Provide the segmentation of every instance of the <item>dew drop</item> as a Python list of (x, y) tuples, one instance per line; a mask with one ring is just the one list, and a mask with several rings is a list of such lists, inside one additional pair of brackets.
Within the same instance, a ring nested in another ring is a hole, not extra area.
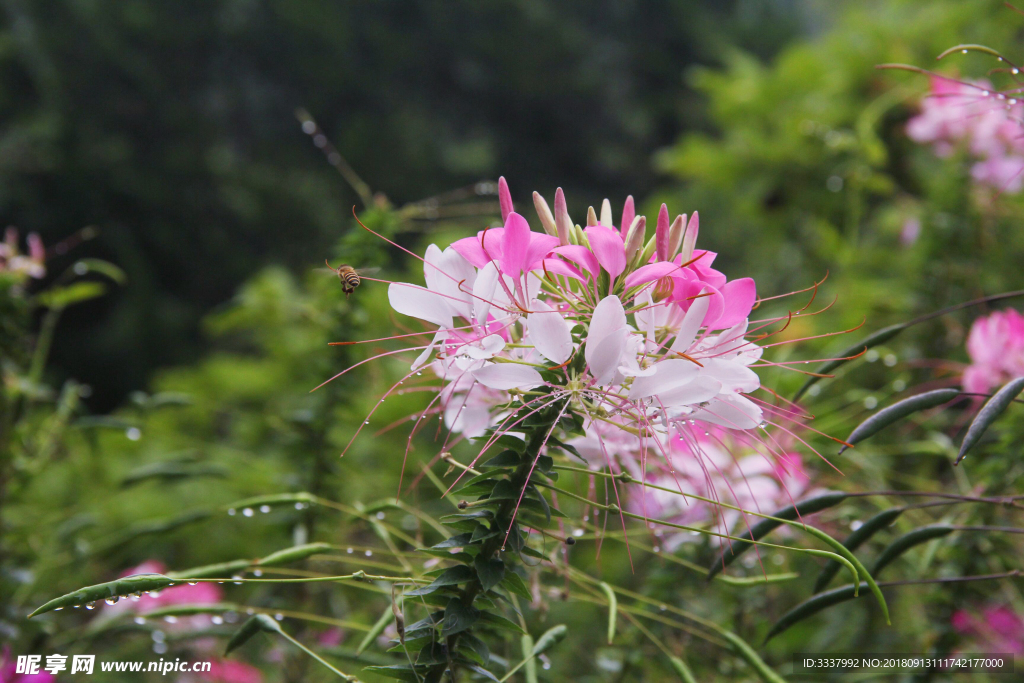
[(578, 538), (578, 537), (582, 537), (584, 534), (584, 530), (582, 529), (576, 529), (572, 532), (574, 536)]
[(254, 609), (250, 608), (248, 608), (245, 610), (247, 615), (251, 615), (255, 613)]
[(114, 605), (119, 602), (120, 598), (119, 596), (115, 596), (105, 599), (105, 603), (108, 605)]
[(220, 625), (224, 623), (222, 617), (218, 615), (214, 615), (216, 616), (211, 617), (211, 622), (216, 625)]
[(233, 508), (229, 508), (231, 509), (228, 509), (227, 513), (229, 516), (233, 516), (237, 514), (235, 509)]
[(262, 570), (258, 569), (257, 569), (252, 572), (255, 577), (259, 577), (263, 576), (263, 574)]
[(166, 623), (173, 624), (177, 622), (177, 617), (172, 615), (164, 616), (164, 620)]
[(981, 94), (982, 94), (983, 97), (988, 97), (990, 94), (990, 92), (986, 90), (983, 90)]
[(369, 425), (369, 420), (365, 420), (364, 423), (364, 425)]
[(241, 579), (243, 578), (241, 574), (237, 574), (232, 576), (235, 585), (241, 585), (242, 583)]
[(666, 606), (668, 605), (662, 604), (660, 605), (659, 606), (659, 610), (665, 612), (663, 611), (667, 611), (668, 607)]
[(303, 510), (304, 508), (305, 507), (303, 503), (299, 502), (295, 503), (294, 508), (297, 510)]
[(145, 618), (140, 616), (136, 616), (133, 620), (135, 624), (142, 625), (146, 623), (146, 619)]
[(962, 54), (967, 54), (968, 52), (968, 50), (966, 49), (961, 50)]
[(652, 550), (653, 550), (654, 553), (660, 553), (661, 549), (660, 550), (660, 546), (653, 546)]
[(275, 620), (279, 621), (283, 621), (284, 617), (284, 615), (280, 613), (276, 613), (274, 616)]
[(259, 509), (261, 513), (265, 514), (270, 512), (272, 508), (268, 505), (261, 505)]
[(162, 642), (157, 642), (159, 643), (154, 643), (153, 648), (154, 653), (159, 654), (163, 654), (167, 652), (168, 648), (167, 644)]
[(352, 554), (353, 552), (353, 548), (349, 547), (348, 547), (346, 551), (348, 554)]
[(95, 609), (97, 605), (95, 601), (91, 601), (85, 604), (87, 610), (93, 610)]
[(1015, 75), (1019, 74), (1020, 72), (1021, 71), (1017, 68), (1015, 67), (1011, 69), (1011, 73)]
[(506, 549), (504, 545), (500, 548), (501, 552), (505, 552)]
[(132, 601), (136, 601), (140, 600), (142, 595), (141, 592), (135, 592), (130, 595), (130, 597)]
[(154, 590), (147, 593), (153, 598), (158, 598), (162, 591), (158, 590)]
[(422, 374), (422, 372), (418, 372), (417, 371), (416, 376), (421, 376)]
[(767, 423), (764, 421), (763, 421), (759, 423), (758, 427), (763, 430), (765, 430), (767, 427)]
[(371, 557), (373, 554), (372, 550), (366, 550), (364, 554), (367, 557)]
[(250, 508), (244, 508), (242, 511), (243, 516), (247, 517), (251, 517), (254, 515), (254, 511)]
[(385, 519), (385, 513), (381, 511), (376, 513), (376, 517), (379, 521)]

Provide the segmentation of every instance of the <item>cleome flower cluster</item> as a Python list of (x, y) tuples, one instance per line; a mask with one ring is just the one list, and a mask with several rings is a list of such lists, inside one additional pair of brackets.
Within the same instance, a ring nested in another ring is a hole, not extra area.
[[(389, 285), (389, 299), (394, 311), (437, 326), (429, 343), (420, 346), (409, 376), (428, 370), (441, 380), (438, 393), (424, 414), (438, 414), (451, 432), (469, 439), (515, 431), (523, 417), (553, 407), (580, 418), (582, 434), (568, 440), (592, 465), (644, 475), (648, 471), (679, 488), (686, 482), (708, 481), (687, 487), (706, 494), (716, 481), (738, 481), (748, 488), (743, 466), (722, 460), (721, 453), (745, 451), (751, 475), (772, 477), (775, 492), (786, 487), (788, 455), (773, 437), (756, 429), (766, 427), (774, 407), (749, 395), (761, 386), (755, 370), (763, 350), (749, 339), (760, 327), (749, 329), (749, 316), (758, 299), (752, 278), (730, 279), (714, 268), (716, 253), (698, 248), (699, 215), (672, 218), (663, 204), (650, 237), (645, 216), (636, 215), (632, 198), (628, 198), (617, 226), (607, 199), (598, 213), (591, 208), (584, 227), (571, 221), (561, 189), (556, 192), (553, 211), (541, 195), (533, 193), (542, 231), (533, 231), (525, 218), (514, 211), (504, 178), (498, 187), (505, 226), (487, 229), (443, 248), (431, 244), (423, 259), (426, 287), (397, 281)], [(757, 497), (745, 492), (724, 497), (757, 508)], [(658, 455), (658, 465), (648, 470), (648, 454)]]

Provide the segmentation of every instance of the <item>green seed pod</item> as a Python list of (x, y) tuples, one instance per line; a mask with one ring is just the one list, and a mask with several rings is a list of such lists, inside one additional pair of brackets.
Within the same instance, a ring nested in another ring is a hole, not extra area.
[(786, 681), (769, 667), (746, 642), (737, 635), (729, 631), (724, 630), (719, 633), (732, 645), (735, 652), (751, 666), (762, 680), (766, 683), (786, 683)]
[(609, 605), (609, 610), (607, 630), (607, 641), (610, 646), (613, 642), (616, 630), (617, 614), (617, 598), (614, 591), (609, 584), (601, 581), (599, 585), (604, 593)]
[(316, 496), (307, 492), (276, 494), (260, 496), (244, 499), (221, 507), (225, 510), (231, 510), (249, 507), (257, 507), (263, 505), (290, 505), (299, 504), (312, 505), (316, 503)]
[(679, 657), (672, 656), (669, 659), (674, 670), (679, 676), (683, 683), (697, 683), (696, 679), (687, 664)]
[(237, 560), (229, 562), (208, 565), (167, 573), (168, 577), (176, 579), (203, 578), (212, 578), (229, 577), (248, 568), (253, 563), (248, 560)]
[(793, 625), (831, 606), (854, 598), (855, 594), (868, 587), (868, 583), (862, 582), (859, 587), (851, 584), (834, 589), (814, 596), (798, 605), (785, 614), (779, 620), (771, 629), (765, 639), (766, 642), (789, 628)]
[(886, 566), (906, 551), (915, 546), (933, 539), (945, 536), (956, 530), (953, 526), (942, 524), (921, 527), (901, 536), (896, 539), (882, 551), (876, 560), (871, 573), (876, 575)]
[[(857, 426), (846, 440), (851, 446), (873, 435), (889, 425), (915, 412), (943, 404), (960, 395), (959, 389), (938, 389), (913, 396), (898, 402), (879, 411)], [(843, 453), (848, 447), (844, 445), (839, 449), (839, 454)]]
[[(852, 552), (868, 540), (877, 532), (891, 525), (906, 508), (898, 507), (880, 512), (863, 523), (858, 529), (851, 533), (843, 543), (846, 548)], [(818, 577), (813, 589), (813, 593), (819, 593), (824, 589), (840, 569), (840, 564), (834, 560), (826, 563)]]
[(138, 574), (113, 581), (82, 588), (76, 591), (54, 599), (44, 604), (29, 615), (30, 618), (49, 611), (101, 601), (110, 598), (126, 596), (133, 593), (159, 590), (181, 583), (166, 576), (158, 574)]
[[(817, 375), (826, 375), (847, 362), (849, 357), (885, 342), (893, 338), (910, 325), (906, 323), (901, 323), (883, 328), (836, 354), (837, 359), (824, 363), (813, 371)], [(792, 400), (797, 402), (808, 389), (823, 378), (811, 375), (799, 390)]]
[(240, 647), (258, 633), (263, 632), (281, 632), (280, 627), (274, 619), (264, 614), (257, 614), (252, 617), (242, 624), (238, 631), (231, 637), (226, 646), (225, 655)]
[(521, 649), (523, 660), (523, 672), (526, 683), (538, 683), (536, 661), (533, 654), (535, 643), (533, 639), (529, 634), (521, 635)]
[(559, 624), (544, 632), (533, 647), (533, 656), (541, 654), (565, 638), (568, 628), (563, 624)]
[[(710, 567), (707, 577), (708, 581), (754, 545), (751, 541), (757, 541), (766, 536), (783, 523), (774, 519), (764, 519), (753, 527), (744, 537), (751, 540), (730, 541), (730, 545), (715, 560)], [(793, 520), (834, 506), (846, 499), (847, 494), (840, 492), (830, 492), (803, 501), (775, 512), (770, 516), (785, 520)]]
[(1024, 388), (1024, 377), (1020, 377), (1009, 382), (986, 402), (972, 422), (963, 440), (955, 463), (958, 464), (972, 447), (978, 442), (988, 428), (1007, 408), (1016, 397)]
[(284, 549), (273, 553), (259, 560), (254, 563), (263, 566), (272, 566), (286, 564), (302, 560), (317, 554), (321, 554), (331, 550), (332, 546), (326, 543), (311, 543)]

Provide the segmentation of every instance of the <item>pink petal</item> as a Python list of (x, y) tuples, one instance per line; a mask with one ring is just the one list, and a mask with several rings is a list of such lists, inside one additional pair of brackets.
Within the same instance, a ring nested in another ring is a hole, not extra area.
[(527, 389), (544, 384), (544, 380), (537, 370), (528, 366), (510, 363), (495, 363), (475, 370), (471, 373), (476, 380), (487, 387), (500, 390), (521, 389)]
[(549, 258), (542, 260), (543, 267), (549, 273), (555, 275), (564, 275), (578, 280), (582, 282), (586, 282), (586, 280), (579, 271), (561, 259), (553, 258)]
[(681, 270), (676, 263), (662, 261), (649, 264), (642, 266), (627, 276), (624, 283), (626, 289), (658, 280), (662, 277)]
[(600, 264), (613, 280), (626, 269), (625, 247), (622, 237), (612, 229), (605, 226), (599, 225), (586, 228), (585, 232), (587, 236), (592, 251)]
[(720, 318), (715, 322), (716, 328), (725, 328), (734, 326), (748, 317), (756, 300), (756, 286), (754, 280), (750, 278), (742, 278), (728, 282), (720, 289), (724, 300), (724, 309)]
[(392, 283), (389, 287), (388, 292), (389, 300), (393, 309), (400, 313), (436, 324), (443, 327), (452, 328), (452, 310), (443, 297), (425, 288), (406, 283)]
[(501, 268), (503, 273), (517, 279), (523, 271), (528, 270), (528, 253), (530, 242), (530, 228), (524, 217), (512, 211), (506, 220), (502, 243)]
[(580, 245), (567, 245), (554, 248), (553, 253), (565, 256), (587, 270), (591, 276), (596, 278), (600, 271), (600, 265), (596, 257), (591, 251)]
[(500, 208), (503, 222), (506, 222), (508, 217), (514, 210), (513, 204), (508, 186), (505, 178), (501, 176), (498, 182), (498, 191)]
[(527, 324), (530, 340), (540, 354), (550, 361), (556, 364), (562, 364), (570, 358), (573, 350), (573, 342), (571, 334), (571, 329), (561, 313), (540, 300), (534, 300), (531, 304), (531, 312), (527, 317)]
[(559, 245), (558, 237), (534, 232), (530, 232), (530, 240), (526, 260), (528, 270), (532, 270), (539, 269), (541, 263), (549, 253)]

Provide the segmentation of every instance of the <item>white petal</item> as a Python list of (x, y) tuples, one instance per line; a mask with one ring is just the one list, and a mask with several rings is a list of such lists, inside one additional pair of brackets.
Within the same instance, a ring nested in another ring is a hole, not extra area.
[(707, 408), (693, 414), (691, 418), (735, 429), (752, 429), (759, 425), (762, 419), (762, 411), (757, 405), (744, 397), (734, 394), (722, 394), (711, 402)]
[(688, 384), (698, 376), (698, 366), (693, 362), (683, 359), (671, 359), (659, 362), (653, 366), (655, 371), (652, 375), (645, 377), (636, 377), (630, 389), (629, 398), (634, 400), (644, 398)]
[(707, 313), (711, 297), (704, 296), (694, 300), (690, 308), (686, 313), (680, 326), (675, 339), (671, 347), (672, 351), (686, 352), (692, 345)]
[(452, 328), (452, 310), (443, 297), (425, 288), (406, 283), (392, 283), (388, 290), (389, 301), (393, 309), (400, 313), (436, 324), (448, 328)]
[(723, 388), (721, 383), (709, 377), (698, 377), (687, 384), (657, 394), (656, 399), (658, 403), (667, 407), (673, 407), (698, 404), (712, 399), (719, 395)]
[(495, 293), (498, 288), (499, 271), (495, 262), (490, 261), (479, 272), (473, 290), (472, 304), (474, 316), (478, 324), (484, 324), (494, 301)]
[(437, 331), (433, 339), (417, 358), (411, 366), (411, 370), (415, 371), (427, 362), (434, 349), (437, 344), (442, 342), (446, 339), (447, 331), (442, 328)]
[(492, 358), (505, 347), (505, 341), (498, 335), (490, 335), (477, 342), (463, 345), (459, 350), (460, 353), (474, 359), (482, 360)]
[(760, 385), (759, 377), (756, 373), (737, 360), (728, 360), (720, 358), (701, 359), (704, 366), (701, 370), (701, 374), (718, 380), (728, 390), (748, 393), (757, 389)]
[(626, 316), (621, 302), (616, 295), (610, 295), (601, 300), (595, 308), (590, 322), (587, 341), (593, 340), (599, 343), (607, 336), (617, 330), (626, 327)]
[(472, 298), (469, 293), (473, 290), (476, 278), (476, 269), (463, 257), (450, 247), (441, 252), (436, 245), (432, 244), (427, 248), (424, 260), (424, 268), (425, 280), (429, 289), (444, 295), (450, 307), (459, 315), (468, 319), (472, 311)]
[(515, 389), (526, 389), (541, 385), (545, 382), (539, 372), (532, 367), (510, 363), (498, 363), (488, 365), (472, 372), (473, 376), (483, 385), (495, 389), (504, 390)]
[(571, 329), (561, 313), (540, 300), (533, 300), (530, 305), (531, 313), (527, 318), (527, 323), (530, 340), (540, 354), (550, 361), (556, 364), (561, 364), (568, 360), (572, 354), (573, 348), (573, 341), (571, 335)]
[(607, 336), (595, 346), (591, 346), (589, 340), (586, 349), (586, 354), (590, 373), (594, 376), (597, 385), (602, 386), (614, 383), (621, 376), (618, 371), (623, 354), (627, 347), (626, 342), (627, 330), (623, 327)]

